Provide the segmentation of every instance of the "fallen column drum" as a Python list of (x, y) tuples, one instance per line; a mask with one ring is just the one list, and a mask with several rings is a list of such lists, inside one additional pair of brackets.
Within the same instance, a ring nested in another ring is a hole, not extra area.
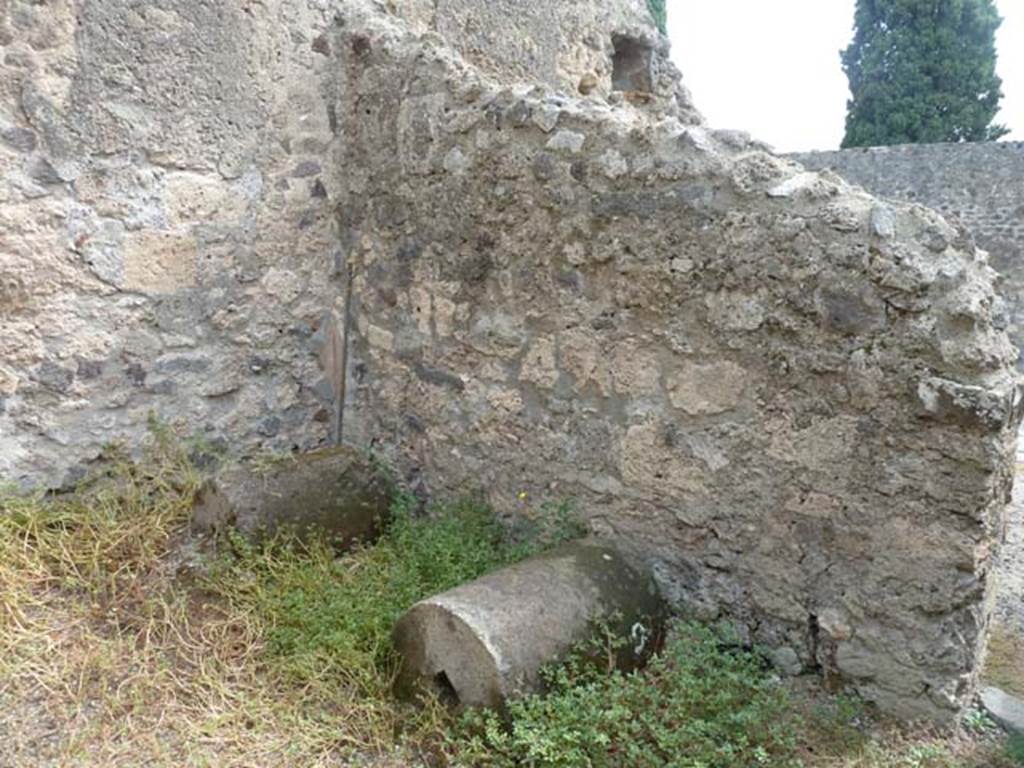
[(543, 665), (562, 659), (575, 645), (593, 635), (597, 621), (609, 621), (609, 629), (628, 641), (616, 651), (616, 665), (628, 669), (641, 665), (660, 637), (665, 611), (652, 578), (641, 569), (631, 565), (613, 543), (593, 538), (572, 542), (415, 604), (397, 623), (392, 637), (403, 660), (395, 688), (399, 694), (410, 698), (420, 689), (431, 690), (456, 708), (479, 706), (501, 709), (509, 697), (541, 690)]

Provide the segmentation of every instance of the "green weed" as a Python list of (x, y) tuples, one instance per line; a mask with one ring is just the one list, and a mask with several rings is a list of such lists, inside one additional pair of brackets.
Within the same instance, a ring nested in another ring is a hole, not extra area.
[(1006, 749), (1007, 755), (1016, 765), (1024, 766), (1024, 735), (1015, 735), (1009, 739)]
[(998, 726), (984, 711), (976, 708), (972, 708), (966, 714), (963, 723), (965, 728), (976, 733), (984, 733), (996, 730)]
[(571, 499), (558, 502), (546, 502), (535, 508), (526, 508), (521, 511), (512, 528), (512, 536), (516, 541), (525, 542), (534, 549), (542, 549), (584, 537), (587, 533), (587, 528), (580, 518)]
[(663, 651), (640, 673), (601, 670), (585, 660), (591, 655), (584, 649), (546, 675), (549, 691), (510, 703), (508, 724), (492, 712), (465, 713), (448, 743), (462, 764), (500, 768), (516, 766), (654, 768), (664, 766), (695, 768), (751, 768), (755, 766), (795, 766), (796, 731), (784, 688), (766, 672), (760, 656), (731, 648), (718, 631), (683, 622), (674, 627)]
[(405, 610), (422, 598), (453, 587), (531, 553), (531, 545), (513, 544), (487, 507), (467, 502), (437, 509), (430, 518), (415, 519), (412, 500), (401, 496), (393, 507), (393, 521), (383, 537), (373, 545), (339, 556), (330, 542), (322, 538), (304, 542), (293, 539), (276, 539), (256, 548), (236, 538), (231, 555), (222, 559), (204, 585), (210, 592), (224, 598), (235, 611), (252, 612), (265, 626), (266, 653), (273, 664), (300, 684), (329, 675), (347, 680), (363, 694), (387, 698), (395, 667), (390, 640), (391, 628)]

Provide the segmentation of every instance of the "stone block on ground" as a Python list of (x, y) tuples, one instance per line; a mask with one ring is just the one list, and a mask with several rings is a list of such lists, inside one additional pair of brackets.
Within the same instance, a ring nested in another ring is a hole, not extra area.
[(217, 531), (232, 526), (252, 540), (285, 529), (304, 535), (314, 531), (326, 533), (343, 546), (374, 540), (388, 518), (392, 495), (392, 485), (385, 472), (364, 454), (349, 448), (334, 448), (282, 458), (267, 466), (241, 465), (227, 468), (206, 484), (200, 494), (193, 516), (194, 527), (201, 532)]
[(980, 695), (982, 704), (987, 713), (1001, 726), (1011, 733), (1016, 734), (1024, 734), (1024, 699), (1014, 696), (994, 687), (986, 687), (981, 690)]
[(620, 668), (636, 668), (648, 657), (661, 633), (665, 610), (651, 576), (629, 562), (612, 542), (588, 539), (565, 545), (418, 603), (397, 622), (393, 639), (403, 661), (396, 688), (399, 694), (408, 697), (423, 689), (432, 690), (453, 706), (502, 708), (508, 699), (541, 689), (541, 668), (566, 656), (573, 646), (593, 635), (596, 621), (608, 620), (613, 631), (630, 639), (618, 653)]

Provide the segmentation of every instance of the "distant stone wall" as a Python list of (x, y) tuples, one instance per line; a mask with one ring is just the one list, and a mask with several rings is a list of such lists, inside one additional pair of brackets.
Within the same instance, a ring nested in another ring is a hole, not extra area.
[(877, 195), (927, 205), (966, 225), (982, 248), (989, 252), (992, 265), (1004, 278), (998, 290), (1007, 303), (1011, 334), (1018, 347), (1024, 347), (1024, 142), (1002, 142), (998, 143), (915, 145), (795, 154), (789, 156), (813, 170), (830, 168), (848, 180)]

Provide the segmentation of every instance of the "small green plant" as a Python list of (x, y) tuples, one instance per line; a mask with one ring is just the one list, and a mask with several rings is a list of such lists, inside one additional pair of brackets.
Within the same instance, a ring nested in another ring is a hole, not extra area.
[(751, 652), (735, 651), (717, 630), (682, 622), (674, 627), (664, 649), (643, 672), (625, 673), (594, 666), (589, 648), (580, 648), (567, 662), (546, 672), (547, 694), (526, 697), (510, 703), (507, 724), (497, 714), (477, 711), (464, 714), (447, 744), (459, 764), (505, 768), (520, 766), (622, 768), (654, 768), (680, 765), (707, 768), (796, 767), (796, 722), (788, 713), (786, 692), (766, 671), (762, 657)]
[(964, 719), (964, 726), (969, 730), (976, 733), (984, 733), (992, 731), (997, 727), (995, 722), (983, 711), (976, 708), (971, 708), (967, 713)]
[(864, 727), (868, 719), (864, 702), (857, 696), (844, 694), (818, 702), (807, 713), (806, 723), (808, 727), (805, 736), (813, 741), (817, 752), (839, 755), (860, 750), (865, 747), (868, 739)]
[[(535, 549), (542, 549), (585, 537), (587, 533), (587, 527), (580, 518), (572, 500), (564, 500), (556, 503), (545, 502), (535, 510), (525, 510), (517, 519), (512, 532), (515, 539), (522, 542)], [(529, 498), (525, 492), (520, 495), (520, 501), (525, 504)]]
[(945, 761), (949, 756), (949, 750), (943, 745), (933, 743), (912, 746), (900, 760), (898, 764), (901, 768), (926, 768), (936, 761)]
[(666, 0), (648, 0), (648, 7), (652, 16), (654, 19), (658, 29), (663, 34), (667, 34), (667, 17)]

